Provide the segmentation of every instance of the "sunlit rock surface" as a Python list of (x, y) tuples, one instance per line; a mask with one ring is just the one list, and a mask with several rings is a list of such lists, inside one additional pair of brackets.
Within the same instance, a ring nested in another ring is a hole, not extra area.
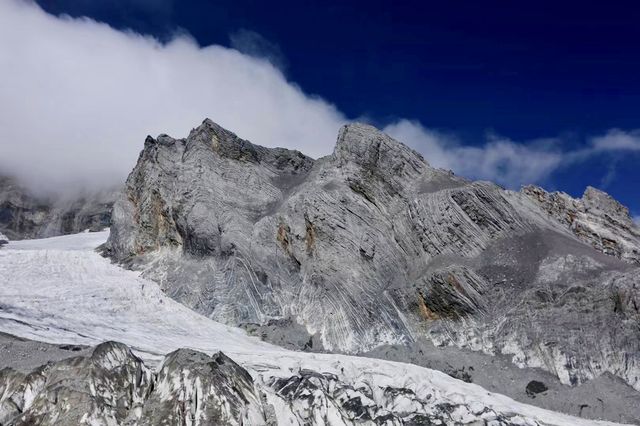
[(634, 264), (640, 264), (640, 231), (630, 216), (628, 208), (622, 205), (606, 193), (592, 187), (587, 187), (581, 199), (575, 199), (562, 192), (547, 192), (543, 189), (535, 186), (527, 186), (521, 191), (548, 212), (553, 218), (570, 229), (578, 238), (602, 252)]
[(564, 219), (563, 207), (545, 202), (547, 195), (534, 188), (515, 193), (488, 182), (471, 182), (430, 166), (419, 154), (368, 125), (352, 124), (342, 128), (333, 154), (315, 161), (295, 151), (263, 148), (241, 139), (207, 119), (185, 139), (148, 138), (121, 198), (114, 204), (112, 233), (104, 251), (118, 262), (143, 270), (145, 276), (158, 282), (169, 296), (215, 320), (234, 325), (265, 324), (274, 319), (292, 318), (318, 339), (326, 350), (362, 352), (383, 344), (404, 344), (426, 335), (437, 345), (455, 345), (489, 353), (510, 354), (517, 365), (543, 368), (558, 376), (565, 384), (579, 384), (609, 371), (640, 390), (638, 299), (640, 272), (633, 259), (638, 232), (624, 208), (604, 194), (590, 188), (581, 202), (586, 223), (602, 225), (601, 243)]

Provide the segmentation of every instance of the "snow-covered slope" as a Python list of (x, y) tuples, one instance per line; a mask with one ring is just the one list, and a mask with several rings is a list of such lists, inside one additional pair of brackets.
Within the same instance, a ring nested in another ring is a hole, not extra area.
[[(213, 321), (192, 311), (164, 295), (156, 284), (140, 277), (138, 273), (122, 269), (95, 253), (94, 248), (107, 240), (108, 232), (79, 234), (40, 240), (10, 242), (0, 253), (0, 331), (44, 342), (94, 345), (107, 340), (119, 341), (128, 345), (149, 364), (156, 365), (168, 353), (180, 348), (190, 348), (209, 354), (222, 351), (250, 373), (262, 398), (261, 409), (269, 411), (267, 418), (280, 424), (421, 424), (419, 419), (430, 419), (450, 424), (465, 424), (477, 421), (498, 424), (546, 424), (563, 425), (612, 424), (575, 418), (519, 403), (501, 395), (489, 393), (481, 387), (454, 379), (442, 373), (408, 364), (339, 355), (292, 352), (270, 345), (248, 336), (242, 331)], [(190, 389), (200, 381), (173, 381), (167, 383), (180, 383)], [(2, 405), (8, 394), (4, 393), (0, 400)], [(129, 359), (118, 354), (118, 359)], [(184, 369), (175, 374), (186, 374)]]

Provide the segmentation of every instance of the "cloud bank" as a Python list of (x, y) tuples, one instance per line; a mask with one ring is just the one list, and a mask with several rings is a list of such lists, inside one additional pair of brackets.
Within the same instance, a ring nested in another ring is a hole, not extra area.
[[(123, 32), (86, 18), (55, 17), (46, 13), (33, 3), (19, 0), (0, 0), (0, 67), (4, 81), (0, 88), (0, 174), (13, 175), (37, 192), (46, 193), (121, 184), (133, 166), (147, 134), (167, 133), (175, 137), (183, 137), (206, 117), (258, 144), (294, 148), (314, 157), (328, 154), (333, 150), (338, 128), (349, 119), (328, 101), (305, 93), (287, 79), (279, 68), (284, 60), (278, 47), (247, 29), (230, 35), (233, 49), (215, 45), (202, 47), (187, 35), (177, 35), (167, 43), (132, 32)], [(543, 139), (522, 143), (492, 134), (479, 144), (465, 145), (454, 136), (433, 131), (414, 121), (401, 119), (383, 128), (388, 134), (418, 150), (434, 166), (450, 169), (466, 177), (493, 180), (512, 189), (524, 183), (542, 182), (559, 169), (603, 153), (625, 151), (640, 152), (640, 131), (627, 132), (615, 129), (587, 141), (586, 147), (575, 151), (561, 151), (558, 139)]]
[(347, 119), (330, 103), (302, 92), (300, 88), (286, 81), (281, 72), (268, 62), (219, 46), (199, 47), (195, 41), (182, 34), (164, 45), (153, 38), (118, 31), (89, 19), (58, 18), (47, 14), (34, 4), (16, 0), (1, 0), (0, 5), (0, 68), (4, 77), (0, 89), (0, 130), (0, 172), (15, 175), (31, 187), (42, 192), (82, 185), (91, 186), (121, 183), (132, 168), (147, 134), (167, 133), (175, 137), (183, 137), (207, 116), (246, 139), (268, 146), (281, 146), (299, 149), (312, 156), (321, 156), (331, 152), (339, 126)]
[[(463, 146), (455, 137), (438, 133), (425, 128), (419, 122), (402, 119), (385, 127), (384, 131), (393, 137), (404, 142), (424, 155), (433, 166), (452, 170), (461, 175), (472, 178), (490, 180), (510, 188), (517, 188), (524, 184), (543, 182), (559, 169), (583, 162), (595, 156), (623, 152), (640, 153), (640, 130), (627, 132), (619, 129), (612, 129), (603, 135), (589, 138), (583, 148), (568, 151), (559, 149), (563, 144), (559, 138), (540, 139), (526, 142), (518, 142), (496, 135), (490, 135), (478, 146)], [(612, 180), (615, 173), (615, 163), (611, 163), (610, 171), (603, 178), (603, 183)]]

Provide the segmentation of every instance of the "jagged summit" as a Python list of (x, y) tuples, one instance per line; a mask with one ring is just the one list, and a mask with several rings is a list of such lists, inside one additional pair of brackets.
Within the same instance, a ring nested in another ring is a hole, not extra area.
[(159, 282), (169, 296), (215, 320), (234, 325), (268, 325), (271, 321), (289, 320), (289, 325), (269, 330), (268, 339), (313, 342), (327, 350), (362, 352), (382, 344), (403, 344), (424, 336), (438, 345), (455, 345), (491, 353), (510, 354), (517, 365), (542, 367), (569, 384), (578, 384), (609, 371), (640, 390), (640, 345), (637, 335), (638, 264), (640, 241), (619, 216), (623, 211), (597, 191), (588, 189), (582, 201), (529, 186), (521, 192), (507, 191), (489, 182), (471, 182), (446, 171), (432, 168), (419, 154), (369, 125), (351, 124), (341, 128), (334, 153), (316, 161), (296, 151), (256, 146), (207, 120), (186, 138), (172, 144), (147, 144), (128, 180), (122, 197), (115, 203), (107, 251), (114, 260), (143, 269), (146, 276)]
[(628, 209), (606, 193), (591, 186), (587, 187), (581, 199), (575, 199), (563, 192), (554, 192), (550, 193), (539, 187), (530, 185), (523, 188), (522, 192), (541, 207), (554, 219), (569, 229), (581, 240), (604, 253), (631, 263), (640, 264), (640, 230), (630, 216)]
[[(379, 167), (390, 166), (383, 161), (393, 158), (403, 162), (416, 164), (416, 166), (422, 166), (426, 163), (423, 157), (418, 153), (405, 145), (401, 142), (397, 141), (379, 130), (373, 126), (361, 123), (351, 123), (341, 127), (339, 131), (334, 154), (338, 160), (351, 161), (370, 167)], [(378, 164), (379, 160), (383, 162)]]
[(588, 185), (582, 197), (588, 212), (590, 211), (595, 214), (602, 213), (607, 215), (623, 224), (630, 226), (635, 226), (628, 208), (620, 203), (604, 191), (598, 189)]

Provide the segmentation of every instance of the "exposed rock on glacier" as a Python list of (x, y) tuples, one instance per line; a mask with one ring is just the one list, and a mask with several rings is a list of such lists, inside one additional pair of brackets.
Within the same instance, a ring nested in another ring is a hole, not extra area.
[(265, 424), (266, 420), (261, 401), (250, 374), (221, 352), (211, 356), (193, 350), (181, 349), (167, 355), (156, 378), (154, 391), (145, 404), (140, 425), (212, 424), (219, 425), (254, 425)]
[(137, 357), (133, 355), (127, 346), (117, 343), (109, 342), (96, 347), (91, 356), (72, 358), (43, 366), (28, 374), (20, 373), (10, 369), (0, 370), (0, 420), (2, 424), (28, 425), (37, 424), (41, 425), (102, 424), (124, 424), (136, 420), (144, 402), (151, 391), (152, 374)]
[(119, 191), (115, 189), (97, 191), (79, 196), (47, 197), (33, 195), (29, 190), (23, 187), (11, 178), (0, 176), (0, 230), (12, 239), (39, 238), (75, 233), (87, 230), (98, 231), (110, 226), (111, 209)]
[[(553, 413), (544, 413), (543, 420), (512, 410), (496, 410), (478, 401), (468, 402), (461, 398), (456, 401), (442, 396), (436, 388), (426, 393), (411, 388), (384, 386), (371, 382), (351, 383), (331, 373), (323, 373), (305, 369), (291, 375), (263, 380), (258, 373), (255, 381), (251, 373), (220, 352), (210, 356), (193, 350), (181, 349), (166, 356), (158, 373), (149, 368), (123, 344), (108, 341), (96, 347), (91, 356), (71, 358), (42, 366), (27, 374), (8, 369), (0, 370), (0, 423), (15, 425), (76, 425), (86, 424), (115, 425), (192, 425), (211, 426), (234, 425), (406, 425), (481, 424), (501, 426), (516, 425), (581, 424), (578, 419), (560, 415), (554, 420)], [(583, 424), (596, 424), (585, 420)]]
[[(638, 299), (638, 268), (617, 258), (629, 259), (633, 251), (610, 252), (610, 244), (588, 244), (550, 208), (526, 191), (518, 194), (487, 182), (469, 182), (445, 171), (432, 168), (419, 154), (368, 125), (352, 124), (342, 128), (333, 154), (315, 161), (293, 150), (259, 148), (207, 120), (185, 139), (149, 138), (121, 198), (114, 204), (112, 233), (105, 250), (115, 260), (143, 270), (146, 276), (158, 282), (171, 297), (216, 320), (231, 324), (264, 324), (273, 319), (293, 318), (329, 350), (365, 351), (381, 344), (403, 344), (425, 334), (439, 345), (456, 345), (490, 353), (510, 354), (517, 365), (545, 368), (568, 384), (578, 384), (609, 371), (640, 390), (638, 315), (633, 301)], [(639, 230), (625, 220), (625, 210), (601, 193), (588, 189), (584, 204), (590, 223), (609, 223), (618, 247), (627, 247)], [(630, 227), (628, 235), (619, 224)]]

